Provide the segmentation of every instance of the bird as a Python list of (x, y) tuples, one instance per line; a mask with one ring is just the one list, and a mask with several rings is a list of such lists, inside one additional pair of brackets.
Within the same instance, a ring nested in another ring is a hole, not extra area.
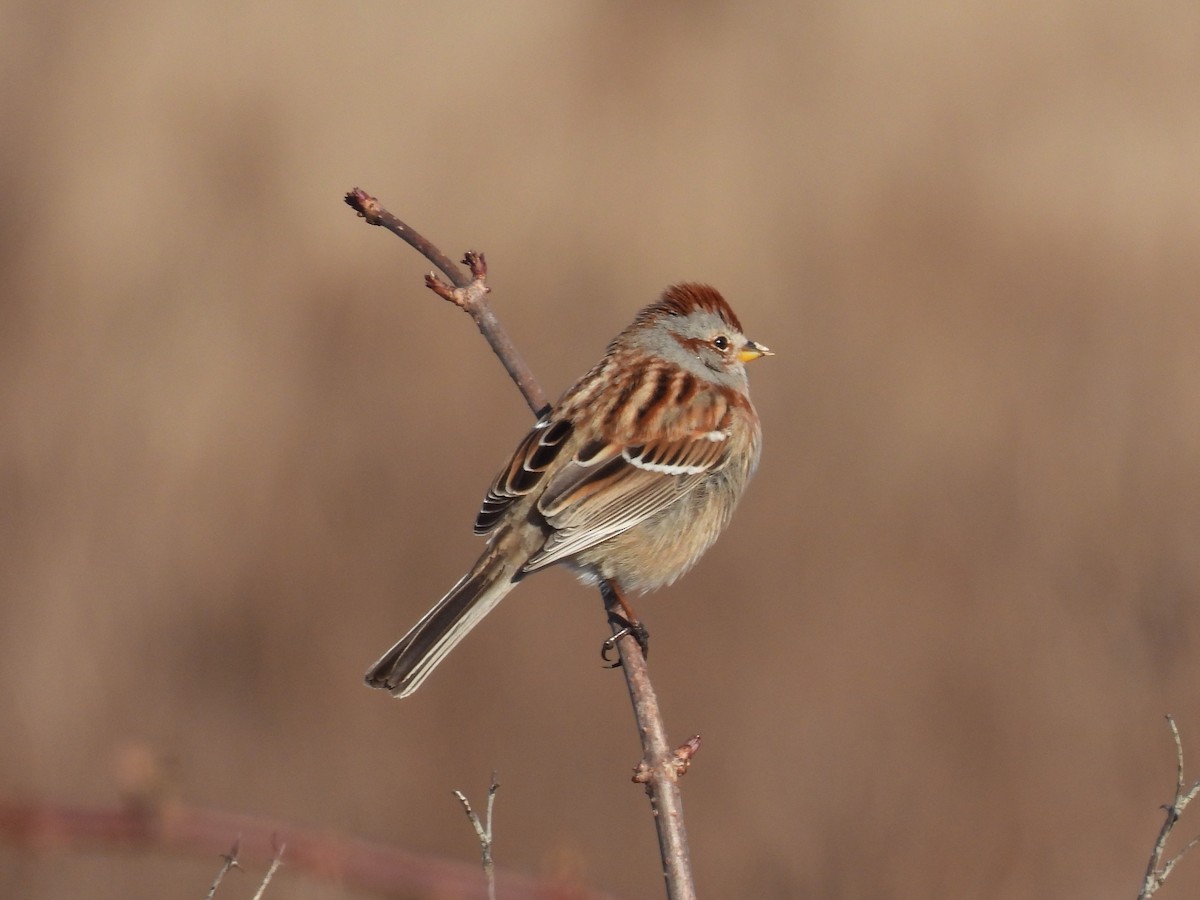
[(690, 569), (724, 530), (761, 458), (760, 419), (749, 397), (746, 363), (773, 354), (766, 346), (747, 338), (735, 313), (716, 288), (700, 283), (672, 284), (609, 343), (603, 358), (542, 414), (488, 488), (473, 529), (488, 541), (476, 563), (426, 614), (365, 673), (365, 684), (400, 697), (411, 696), (452, 649), (526, 576), (558, 563), (569, 567), (584, 584), (612, 588), (626, 611), (625, 592), (642, 593), (669, 585)]

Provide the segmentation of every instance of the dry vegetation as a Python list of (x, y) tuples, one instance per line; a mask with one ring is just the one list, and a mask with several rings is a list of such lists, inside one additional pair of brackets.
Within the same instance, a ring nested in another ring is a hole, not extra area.
[[(762, 469), (732, 529), (689, 580), (640, 604), (654, 635), (653, 674), (674, 736), (705, 735), (684, 793), (702, 897), (1134, 897), (1174, 771), (1163, 712), (1200, 747), (1200, 351), (1199, 5), (1048, 1), (1001, 4), (555, 4), (259, 4), (219, 11), (203, 4), (6, 4), (4, 18), (0, 385), (0, 797), (109, 804), (149, 757), (162, 795), (473, 861), (478, 850), (449, 791), (480, 795), (493, 768), (505, 784), (497, 811), (497, 865), (580, 878), (628, 898), (659, 895), (654, 836), (628, 772), (639, 756), (619, 675), (600, 669), (596, 649), (606, 630), (599, 600), (560, 572), (531, 579), (414, 698), (400, 704), (360, 686), (363, 668), (456, 578), (477, 549), (469, 526), (492, 471), (525, 428), (529, 412), (465, 318), (421, 288), (422, 260), (345, 210), (340, 194), (361, 183), (449, 250), (485, 249), (497, 308), (546, 388), (557, 391), (589, 365), (632, 312), (672, 279), (711, 280), (778, 357), (751, 374), (767, 437)], [(27, 898), (200, 896), (234, 834), (203, 859), (0, 849), (0, 895)], [(289, 876), (286, 865), (266, 896), (352, 897), (349, 888)], [(1186, 858), (1158, 897), (1195, 895), (1200, 858)]]

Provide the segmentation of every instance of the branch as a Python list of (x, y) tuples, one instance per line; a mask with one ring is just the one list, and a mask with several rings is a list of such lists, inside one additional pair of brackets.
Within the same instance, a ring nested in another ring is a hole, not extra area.
[(378, 204), (377, 199), (356, 187), (345, 195), (345, 202), (370, 224), (384, 227), (408, 243), (445, 274), (457, 288), (467, 288), (471, 280), (467, 278), (457, 266), (434, 245), (399, 219)]
[(463, 261), (471, 270), (469, 278), (432, 243), (381, 206), (376, 199), (360, 189), (356, 188), (345, 195), (345, 202), (370, 224), (385, 227), (408, 243), (445, 274), (451, 283), (443, 282), (433, 271), (425, 277), (426, 286), (444, 299), (457, 305), (469, 314), (504, 366), (536, 416), (540, 416), (548, 407), (548, 401), (532, 373), (496, 317), (487, 300), (490, 289), (486, 284), (487, 266), (483, 254), (467, 251)]
[(499, 786), (493, 771), (488, 793), (486, 817), (486, 826), (474, 811), (465, 795), (461, 791), (455, 790), (454, 794), (464, 808), (466, 814), (474, 829), (481, 848), (481, 862), (485, 877), (489, 900), (496, 900), (496, 884), (494, 863), (492, 851), (493, 843), (493, 816), (495, 796)]
[[(0, 843), (43, 851), (139, 850), (176, 852), (191, 855), (224, 854), (230, 861), (221, 874), (237, 862), (278, 860), (286, 844), (290, 869), (315, 878), (334, 881), (351, 890), (394, 896), (485, 898), (476, 866), (421, 856), (365, 840), (346, 838), (263, 819), (178, 804), (165, 804), (159, 809), (137, 801), (123, 808), (95, 809), (47, 805), (24, 805), (0, 801)], [(613, 894), (510, 872), (503, 873), (500, 900), (616, 900)], [(233, 855), (228, 852), (230, 835), (239, 835)]]
[(1200, 793), (1200, 780), (1185, 790), (1183, 752), (1181, 738), (1176, 724), (1172, 716), (1168, 715), (1167, 720), (1176, 747), (1177, 770), (1176, 789), (1172, 803), (1165, 807), (1166, 816), (1152, 851), (1138, 899), (1143, 900), (1152, 897), (1168, 878), (1175, 866), (1188, 852), (1200, 842), (1200, 835), (1194, 838), (1164, 864), (1162, 860), (1168, 838), (1188, 804)]
[[(213, 900), (217, 890), (226, 874), (233, 868), (242, 868), (239, 862), (240, 837), (228, 853), (222, 855), (223, 862), (206, 896), (206, 900)], [(277, 849), (271, 864), (252, 900), (262, 900), (267, 887), (281, 864), (282, 855), (286, 845), (281, 845)]]
[(238, 855), (240, 847), (240, 839), (235, 841), (230, 851), (222, 856), (223, 863), (214, 879), (206, 896), (206, 900), (213, 900), (217, 890), (225, 875), (233, 868), (241, 868), (238, 859)]
[(671, 749), (655, 691), (651, 682), (642, 646), (627, 627), (620, 595), (605, 582), (601, 589), (613, 634), (626, 633), (616, 641), (642, 743), (643, 758), (634, 770), (633, 782), (644, 784), (654, 817), (669, 900), (695, 900), (696, 895), (690, 860), (681, 793), (677, 780), (687, 770), (691, 757), (699, 747), (699, 735), (675, 751)]
[(254, 896), (253, 900), (262, 900), (268, 886), (273, 877), (282, 863), (282, 857), (286, 848), (286, 844), (280, 844), (277, 848), (273, 859), (257, 891)]
[[(681, 796), (677, 781), (698, 745), (698, 738), (676, 751), (671, 750), (655, 692), (650, 681), (643, 652), (633, 634), (627, 634), (616, 641), (642, 745), (643, 757), (636, 770), (635, 781), (644, 782), (656, 823), (668, 900), (694, 900), (696, 894), (691, 870)], [(454, 286), (446, 285), (432, 273), (426, 277), (426, 285), (444, 299), (450, 300), (470, 313), (537, 416), (542, 414), (547, 406), (544, 393), (499, 326), (487, 300), (486, 265), (482, 254), (468, 252), (463, 260), (471, 269), (472, 277), (469, 281), (432, 243), (387, 211), (375, 198), (358, 188), (346, 194), (345, 201), (371, 224), (383, 225), (409, 243), (443, 272)], [(601, 589), (606, 608), (611, 610), (613, 590), (605, 584)], [(614, 635), (623, 629), (610, 614)]]

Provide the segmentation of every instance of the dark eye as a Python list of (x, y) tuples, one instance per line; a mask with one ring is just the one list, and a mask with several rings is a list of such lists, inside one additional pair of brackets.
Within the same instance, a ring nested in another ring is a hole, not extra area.
[(712, 340), (712, 343), (715, 348), (723, 352), (729, 348), (729, 339), (723, 335), (719, 335)]

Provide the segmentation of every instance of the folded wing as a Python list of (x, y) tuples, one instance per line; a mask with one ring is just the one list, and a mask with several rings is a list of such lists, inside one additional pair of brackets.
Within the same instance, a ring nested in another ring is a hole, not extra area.
[[(475, 528), (478, 534), (490, 533), (515, 501), (539, 488), (536, 510), (548, 525), (547, 540), (523, 567), (526, 572), (548, 566), (594, 546), (639, 524), (677, 501), (727, 463), (728, 431), (711, 427), (711, 410), (698, 409), (692, 418), (710, 421), (677, 422), (672, 434), (658, 440), (626, 446), (599, 440), (582, 445), (569, 441), (573, 428), (567, 421), (542, 420), (526, 437), (504, 471), (496, 478), (483, 503)], [(578, 447), (569, 460), (553, 466), (566, 446), (573, 443)]]

